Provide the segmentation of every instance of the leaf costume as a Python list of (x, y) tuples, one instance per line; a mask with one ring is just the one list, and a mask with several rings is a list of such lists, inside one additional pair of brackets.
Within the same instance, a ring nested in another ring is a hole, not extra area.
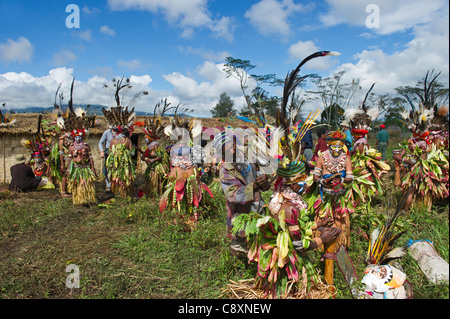
[[(145, 185), (145, 193), (149, 196), (155, 195), (160, 196), (162, 195), (162, 191), (165, 187), (166, 183), (166, 177), (169, 172), (170, 163), (170, 159), (168, 154), (164, 147), (158, 146), (155, 151), (155, 157), (161, 157), (161, 159), (150, 164), (148, 164), (146, 169), (144, 173)], [(144, 154), (144, 157), (149, 158), (150, 149), (147, 149)]]
[(179, 104), (175, 109), (175, 114), (171, 121), (170, 125), (165, 128), (164, 133), (167, 137), (177, 136), (178, 132), (188, 132), (188, 136), (183, 135), (182, 141), (170, 147), (170, 171), (167, 177), (167, 183), (163, 194), (159, 203), (159, 209), (161, 213), (169, 207), (176, 210), (178, 217), (182, 219), (187, 218), (187, 221), (195, 224), (201, 213), (208, 209), (207, 200), (204, 196), (205, 192), (212, 198), (213, 194), (206, 184), (201, 181), (202, 170), (197, 163), (193, 161), (191, 155), (194, 142), (198, 140), (202, 131), (202, 127), (198, 122), (184, 118), (180, 118), (178, 115)]
[(449, 193), (449, 175), (448, 171), (449, 167), (448, 152), (448, 134), (448, 107), (438, 107), (435, 102), (432, 90), (435, 81), (439, 74), (435, 75), (429, 83), (428, 78), (428, 71), (423, 83), (424, 89), (422, 93), (419, 97), (421, 101), (417, 107), (408, 99), (411, 109), (409, 110), (404, 110), (401, 114), (403, 121), (408, 127), (412, 134), (407, 146), (402, 144), (404, 157), (409, 156), (414, 159), (414, 163), (402, 178), (401, 187), (405, 192), (417, 179), (418, 182), (413, 189), (412, 199), (409, 203), (410, 207), (421, 206), (430, 210), (433, 203), (436, 199), (443, 199), (448, 197)]
[(133, 189), (133, 183), (136, 177), (136, 172), (134, 162), (132, 157), (133, 153), (125, 144), (119, 143), (111, 147), (106, 163), (108, 174), (108, 178), (111, 182), (111, 191), (115, 194), (123, 198), (127, 198), (132, 195)]
[[(321, 51), (313, 54), (304, 59), (285, 79), (284, 92), (281, 108), (277, 115), (276, 123), (277, 127), (284, 135), (278, 142), (278, 151), (275, 155), (278, 160), (278, 166), (276, 170), (274, 192), (268, 205), (269, 215), (254, 211), (236, 216), (233, 220), (233, 226), (232, 233), (242, 232), (246, 235), (249, 248), (247, 256), (249, 261), (257, 264), (255, 287), (265, 290), (265, 297), (277, 298), (281, 297), (286, 298), (288, 294), (296, 295), (299, 291), (303, 291), (320, 282), (319, 276), (315, 267), (303, 252), (310, 246), (313, 233), (314, 217), (307, 208), (308, 206), (297, 193), (292, 190), (292, 185), (301, 184), (305, 181), (305, 163), (301, 151), (301, 141), (304, 135), (311, 126), (318, 114), (310, 115), (303, 125), (294, 122), (297, 110), (292, 110), (289, 117), (286, 109), (290, 95), (295, 88), (307, 76), (297, 77), (301, 66), (312, 58), (335, 54), (329, 51)], [(263, 138), (271, 138), (271, 133)], [(257, 118), (264, 120), (264, 115)]]
[(72, 195), (73, 205), (84, 205), (94, 203), (96, 202), (94, 182), (95, 180), (95, 175), (90, 166), (89, 161), (77, 163), (71, 160), (68, 170), (68, 181), (70, 185)]
[(412, 208), (416, 205), (423, 206), (430, 210), (434, 200), (448, 198), (449, 194), (448, 184), (449, 180), (449, 162), (442, 149), (438, 148), (433, 144), (430, 151), (426, 155), (426, 159), (424, 159), (420, 156), (423, 152), (420, 147), (416, 147), (412, 153), (408, 148), (406, 152), (413, 154), (417, 161), (415, 165), (413, 165), (408, 173), (403, 176), (401, 188), (406, 191), (418, 178), (421, 181), (415, 185), (413, 199)]
[[(145, 182), (145, 193), (149, 196), (156, 195), (160, 197), (166, 185), (166, 178), (169, 173), (170, 165), (170, 158), (168, 153), (165, 148), (161, 146), (157, 140), (163, 137), (164, 131), (162, 124), (162, 118), (165, 112), (171, 109), (169, 102), (168, 104), (166, 99), (155, 105), (153, 117), (146, 119), (143, 130), (145, 134), (145, 140), (147, 147), (144, 151), (142, 157), (143, 160), (160, 158), (159, 160), (153, 161), (149, 164), (148, 163), (144, 174)], [(152, 151), (154, 148), (154, 155), (152, 155)], [(159, 115), (156, 114), (159, 109)]]

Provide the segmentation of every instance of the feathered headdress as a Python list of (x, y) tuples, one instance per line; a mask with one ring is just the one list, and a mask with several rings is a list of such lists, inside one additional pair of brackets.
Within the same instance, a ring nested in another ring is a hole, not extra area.
[(337, 142), (340, 143), (344, 143), (346, 139), (346, 134), (343, 132), (339, 130), (335, 131), (332, 131), (327, 134), (325, 139), (329, 145)]
[(405, 110), (399, 114), (403, 117), (403, 122), (407, 125), (408, 129), (412, 132), (414, 137), (421, 139), (426, 139), (429, 133), (429, 128), (430, 122), (433, 118), (433, 110), (427, 109), (421, 103), (418, 108), (410, 110), (409, 112)]
[[(73, 79), (70, 90), (70, 97), (66, 111), (62, 110), (61, 103), (63, 99), (63, 93), (59, 92), (61, 85), (59, 85), (55, 94), (55, 98), (54, 107), (52, 114), (53, 118), (56, 119), (56, 123), (60, 128), (70, 132), (74, 137), (77, 132), (82, 131), (86, 134), (95, 124), (96, 115), (87, 115), (85, 110), (80, 107), (74, 108), (73, 103), (73, 97), (74, 83), (75, 79)], [(59, 103), (57, 102), (57, 98), (59, 98)]]
[[(172, 136), (172, 134), (176, 134), (177, 136), (181, 136), (181, 139), (185, 141), (189, 140), (191, 143), (202, 134), (202, 127), (198, 121), (194, 118), (184, 117), (179, 116), (181, 110), (183, 112), (187, 111), (187, 108), (180, 109), (181, 105), (182, 104), (178, 104), (175, 108), (174, 115), (170, 120), (169, 124), (164, 128), (164, 134), (168, 137)], [(187, 132), (188, 136), (185, 135)]]
[(430, 121), (429, 126), (430, 131), (442, 131), (440, 130), (448, 131), (449, 119), (448, 121), (449, 115), (449, 107), (442, 104), (439, 108), (435, 105), (433, 108), (433, 117)]
[[(434, 90), (437, 78), (441, 74), (439, 73), (433, 76), (431, 71), (431, 75), (428, 71), (423, 82), (423, 89), (414, 93), (417, 96), (416, 101), (418, 101), (418, 107), (416, 107), (408, 95), (404, 95), (410, 107), (410, 111), (404, 109), (401, 115), (403, 121), (416, 138), (424, 139), (428, 136), (430, 128), (438, 129), (441, 124), (448, 125), (448, 121), (446, 113), (448, 113), (448, 108), (441, 106), (439, 109), (435, 101)], [(429, 76), (432, 76), (430, 81)]]
[[(0, 108), (0, 126), (9, 126), (15, 123), (17, 119), (11, 118), (10, 113), (11, 112), (6, 112), (4, 115), (1, 110)], [(3, 107), (7, 104), (5, 103), (3, 103), (2, 106)]]
[(44, 137), (44, 136), (41, 124), (42, 122), (42, 114), (39, 114), (38, 119), (37, 125), (37, 129), (35, 133), (33, 133), (30, 139), (24, 138), (21, 139), (21, 145), (29, 150), (33, 157), (37, 157), (38, 156), (42, 157), (44, 153), (48, 152), (49, 143)]
[(117, 106), (115, 107), (111, 107), (108, 109), (102, 107), (102, 111), (110, 126), (114, 128), (129, 128), (133, 125), (135, 117), (134, 106), (129, 112), (128, 107)]
[[(134, 96), (126, 107), (121, 107), (120, 91), (127, 88), (131, 88), (130, 81), (129, 79), (126, 79), (124, 84), (124, 76), (121, 79), (117, 81), (113, 79), (115, 90), (114, 96), (116, 103), (115, 107), (106, 108), (102, 108), (102, 111), (110, 126), (114, 128), (123, 129), (133, 129), (134, 121), (136, 114), (134, 111), (134, 107), (129, 111), (128, 109), (135, 100), (142, 95), (148, 95), (148, 91), (141, 91), (135, 94)], [(106, 84), (103, 86), (108, 87)]]
[(297, 67), (292, 71), (288, 73), (285, 79), (281, 106), (277, 113), (276, 121), (276, 125), (284, 135), (279, 142), (279, 167), (277, 171), (277, 175), (284, 178), (292, 177), (304, 171), (305, 167), (305, 163), (301, 159), (301, 141), (306, 133), (312, 126), (319, 114), (319, 110), (310, 114), (303, 124), (299, 122), (295, 123), (295, 118), (298, 113), (294, 110), (288, 115), (287, 107), (291, 95), (295, 89), (302, 81), (311, 75), (307, 75), (299, 77), (299, 73), (300, 69), (305, 63), (314, 58), (335, 55), (339, 55), (339, 53), (330, 51), (320, 51), (314, 53), (303, 59)]
[[(143, 131), (149, 141), (152, 141), (158, 139), (164, 135), (164, 128), (162, 125), (162, 117), (165, 115), (163, 114), (174, 107), (170, 107), (170, 103), (167, 102), (167, 99), (165, 99), (155, 105), (153, 115), (150, 119), (145, 119)], [(158, 115), (157, 112), (158, 110), (160, 110)], [(161, 109), (162, 104), (162, 111)]]
[(368, 108), (366, 104), (367, 99), (375, 84), (374, 82), (366, 94), (360, 108), (356, 108), (348, 109), (344, 112), (344, 117), (350, 124), (353, 136), (357, 137), (363, 137), (368, 134), (371, 129), (371, 125), (374, 120), (378, 117), (379, 113), (378, 107)]

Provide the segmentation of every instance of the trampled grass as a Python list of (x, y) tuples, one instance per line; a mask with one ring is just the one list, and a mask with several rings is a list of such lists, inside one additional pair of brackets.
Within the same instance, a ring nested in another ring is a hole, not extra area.
[[(214, 209), (203, 215), (193, 229), (180, 222), (174, 213), (159, 214), (158, 199), (145, 197), (138, 200), (107, 200), (99, 182), (97, 188), (99, 198), (102, 204), (89, 207), (73, 206), (71, 200), (60, 198), (57, 189), (25, 194), (0, 192), (0, 298), (7, 299), (49, 298), (104, 299), (211, 299), (232, 297), (222, 293), (229, 280), (251, 279), (255, 274), (255, 265), (248, 265), (245, 259), (236, 258), (230, 254), (228, 242), (225, 236), (225, 201), (220, 188), (214, 187)], [(400, 221), (407, 231), (399, 240), (397, 246), (404, 245), (408, 239), (427, 239), (433, 242), (437, 251), (448, 262), (449, 247), (448, 204), (434, 205), (431, 212), (415, 210), (401, 217)], [(449, 285), (434, 285), (428, 281), (412, 257), (408, 255), (401, 259), (402, 267), (413, 287), (415, 299), (449, 299)], [(352, 240), (349, 252), (360, 280), (364, 274), (366, 253), (368, 245), (362, 233), (369, 231), (368, 219), (363, 216), (354, 216), (352, 222)], [(392, 178), (388, 176), (386, 180), (386, 195), (374, 199), (375, 213), (382, 214), (393, 209), (401, 193), (392, 186)], [(342, 274), (335, 267), (335, 285), (337, 289), (337, 299), (352, 299)], [(69, 274), (66, 270), (67, 265), (75, 265), (79, 267), (80, 287), (69, 289), (65, 284)], [(320, 252), (310, 252), (311, 256), (321, 270)], [(270, 198), (270, 192), (266, 192), (264, 198)]]

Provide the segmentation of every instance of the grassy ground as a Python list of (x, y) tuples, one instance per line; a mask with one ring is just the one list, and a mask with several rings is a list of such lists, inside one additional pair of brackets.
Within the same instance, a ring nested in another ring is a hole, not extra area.
[[(214, 209), (200, 219), (195, 229), (190, 231), (171, 214), (161, 215), (158, 210), (158, 199), (153, 198), (127, 201), (118, 199), (110, 200), (104, 192), (102, 182), (96, 184), (98, 201), (103, 204), (89, 207), (73, 206), (70, 199), (60, 197), (57, 190), (52, 190), (23, 194), (0, 192), (0, 299), (10, 299), (46, 298), (53, 299), (67, 298), (82, 299), (165, 299), (214, 299), (231, 297), (222, 291), (230, 280), (253, 278), (255, 271), (254, 266), (232, 256), (225, 238), (225, 202), (220, 188), (214, 188)], [(408, 232), (399, 239), (398, 245), (403, 245), (409, 239), (427, 239), (433, 242), (437, 250), (448, 263), (449, 246), (448, 203), (433, 206), (432, 212), (414, 210), (400, 220)], [(449, 299), (449, 285), (434, 285), (428, 281), (412, 257), (408, 255), (402, 258), (402, 266), (414, 291), (414, 298), (427, 299)], [(349, 252), (361, 280), (364, 272), (367, 242), (362, 233), (369, 230), (366, 216), (353, 216), (352, 221), (352, 240)], [(393, 208), (401, 193), (392, 186), (393, 176), (389, 174), (385, 181), (387, 195), (375, 199), (375, 212), (382, 214)], [(79, 267), (80, 287), (71, 289), (66, 287), (66, 267), (71, 264)], [(338, 299), (352, 299), (342, 275), (335, 267), (335, 282)], [(310, 252), (320, 269), (319, 252)], [(266, 199), (271, 193), (265, 193)]]

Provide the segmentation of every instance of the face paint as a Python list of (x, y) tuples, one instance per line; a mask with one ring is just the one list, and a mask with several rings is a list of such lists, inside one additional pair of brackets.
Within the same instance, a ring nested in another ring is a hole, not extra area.
[(297, 194), (301, 195), (300, 194), (304, 191), (304, 188), (306, 184), (305, 182), (297, 182), (297, 186), (298, 185), (301, 187), (299, 188), (301, 189), (297, 190)]
[(331, 147), (330, 145), (331, 152), (333, 156), (339, 156), (343, 149), (343, 146), (341, 145), (332, 145)]
[(82, 141), (82, 137), (80, 136), (75, 136), (74, 141), (76, 143), (81, 143)]

